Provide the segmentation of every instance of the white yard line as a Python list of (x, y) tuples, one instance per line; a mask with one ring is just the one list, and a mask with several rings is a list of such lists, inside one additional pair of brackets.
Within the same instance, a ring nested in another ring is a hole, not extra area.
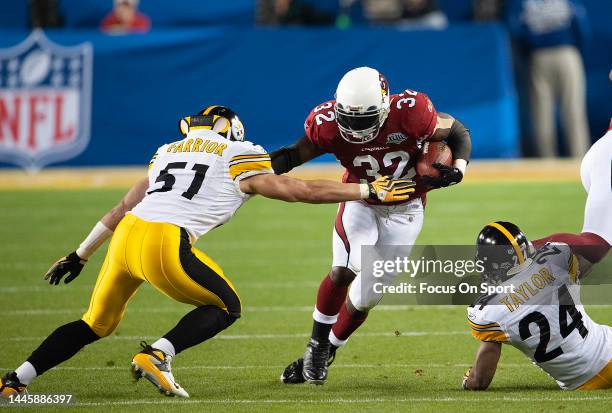
[[(468, 335), (469, 331), (450, 331), (446, 332), (430, 331), (405, 331), (398, 334), (389, 332), (357, 333), (354, 336), (365, 337), (408, 337), (431, 336), (445, 336)], [(295, 334), (237, 334), (233, 335), (227, 334), (222, 334), (212, 338), (215, 340), (241, 340), (264, 339), (278, 339), (307, 338), (309, 335), (305, 333), (297, 333)], [(41, 336), (15, 336), (11, 337), (1, 337), (0, 342), (8, 342), (35, 341), (42, 340), (47, 337)], [(108, 340), (149, 340), (157, 338), (152, 336), (129, 336), (113, 335), (105, 339)]]
[(195, 405), (201, 404), (212, 405), (269, 404), (294, 404), (298, 405), (309, 404), (359, 404), (382, 403), (431, 403), (496, 401), (515, 402), (544, 402), (548, 401), (557, 402), (605, 401), (612, 400), (612, 397), (590, 396), (562, 397), (557, 396), (545, 397), (523, 397), (509, 396), (505, 397), (497, 396), (488, 397), (424, 397), (402, 398), (375, 398), (353, 399), (338, 398), (330, 399), (219, 399), (186, 400), (164, 399), (155, 400), (149, 399), (102, 402), (89, 402), (77, 403), (73, 406), (93, 407), (143, 405), (171, 405), (178, 406), (182, 404)]
[[(417, 368), (421, 369), (440, 368), (466, 368), (472, 365), (466, 363), (454, 364), (444, 364), (440, 363), (420, 364), (414, 364), (398, 363), (396, 364), (334, 364), (333, 369), (388, 368)], [(256, 370), (267, 369), (282, 369), (286, 367), (285, 365), (268, 365), (237, 365), (233, 366), (213, 365), (196, 365), (177, 367), (172, 368), (175, 371), (190, 370), (248, 370), (252, 369)], [(103, 371), (128, 370), (129, 364), (117, 366), (91, 367), (67, 366), (59, 366), (54, 368), (54, 370), (78, 371)], [(522, 364), (518, 363), (506, 363), (500, 366), (500, 368), (525, 368), (528, 362)], [(7, 367), (0, 367), (3, 370), (11, 370)]]
[[(85, 312), (87, 308), (83, 308), (33, 309), (21, 309), (4, 311), (3, 314), (12, 316), (33, 315), (77, 314)], [(463, 308), (465, 306), (425, 305), (378, 305), (375, 311), (386, 311), (390, 312), (403, 311), (419, 311), (437, 309)], [(313, 306), (247, 306), (243, 308), (245, 313), (254, 312), (313, 312)], [(127, 313), (184, 313), (188, 307), (141, 307), (134, 305), (126, 310)]]
[[(27, 309), (7, 310), (3, 312), (4, 315), (15, 316), (57, 315), (66, 314), (73, 314), (78, 315), (86, 311), (85, 307), (80, 308), (36, 309)], [(467, 306), (459, 305), (380, 305), (375, 308), (374, 312), (390, 312), (413, 311), (446, 310), (457, 308), (463, 309)], [(282, 312), (313, 312), (313, 306), (248, 306), (244, 307), (244, 313), (257, 312), (267, 313)], [(188, 307), (140, 307), (136, 304), (126, 310), (127, 313), (177, 313), (181, 314), (185, 312)], [(590, 308), (610, 308), (612, 305), (585, 305)]]

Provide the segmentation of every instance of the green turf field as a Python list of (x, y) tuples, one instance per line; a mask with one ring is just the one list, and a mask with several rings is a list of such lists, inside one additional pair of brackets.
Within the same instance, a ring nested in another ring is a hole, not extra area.
[[(465, 323), (465, 307), (382, 307), (372, 312), (368, 321), (339, 353), (326, 386), (283, 386), (278, 379), (283, 368), (303, 351), (311, 323), (311, 312), (318, 283), (328, 271), (331, 258), (331, 231), (336, 207), (289, 204), (256, 198), (241, 209), (234, 220), (202, 238), (197, 245), (218, 261), (239, 291), (245, 307), (243, 317), (219, 337), (179, 355), (174, 362), (175, 375), (192, 397), (186, 401), (161, 397), (146, 380), (133, 385), (128, 366), (140, 340), (152, 340), (167, 331), (190, 308), (174, 302), (145, 285), (136, 295), (115, 334), (89, 347), (68, 362), (42, 376), (29, 387), (32, 393), (72, 393), (83, 410), (150, 411), (170, 404), (173, 412), (198, 410), (209, 411), (479, 411), (611, 411), (612, 392), (565, 392), (558, 390), (556, 383), (513, 348), (506, 348), (490, 391), (475, 393), (460, 390), (461, 376), (471, 363), (477, 342), (470, 336)], [(51, 287), (42, 280), (42, 275), (54, 260), (75, 248), (99, 217), (121, 197), (122, 190), (75, 190), (67, 191), (0, 191), (0, 300), (3, 312), (0, 324), (0, 366), (3, 372), (18, 365), (56, 326), (79, 318), (87, 305), (104, 252), (100, 251), (92, 258), (79, 278), (71, 284)], [(471, 243), (482, 226), (495, 218), (514, 221), (533, 239), (557, 231), (580, 231), (585, 196), (579, 183), (464, 184), (430, 194), (424, 226), (419, 243), (452, 244)], [(595, 321), (612, 324), (611, 308), (600, 307), (588, 309)]]

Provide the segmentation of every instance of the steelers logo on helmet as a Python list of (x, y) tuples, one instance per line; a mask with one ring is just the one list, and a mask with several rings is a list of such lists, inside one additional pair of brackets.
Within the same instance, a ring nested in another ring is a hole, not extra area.
[(245, 135), (245, 130), (243, 125), (238, 116), (235, 116), (235, 118), (231, 120), (231, 130), (232, 136), (235, 138), (232, 140), (240, 141), (244, 141)]
[(335, 113), (340, 135), (349, 142), (359, 144), (367, 143), (375, 139), (382, 128), (390, 110), (389, 89), (388, 84), (384, 76), (374, 69), (366, 67), (361, 67), (352, 70), (345, 74), (338, 84), (336, 95)]

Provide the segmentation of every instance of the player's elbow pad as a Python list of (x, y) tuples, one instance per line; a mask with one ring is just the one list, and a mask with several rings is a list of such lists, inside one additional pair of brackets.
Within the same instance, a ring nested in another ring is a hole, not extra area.
[(457, 119), (455, 119), (452, 125), (446, 140), (453, 154), (453, 159), (463, 159), (469, 162), (472, 146), (469, 130)]
[(277, 174), (283, 174), (291, 170), (295, 167), (301, 165), (301, 160), (296, 145), (292, 145), (280, 148), (270, 154), (273, 171)]

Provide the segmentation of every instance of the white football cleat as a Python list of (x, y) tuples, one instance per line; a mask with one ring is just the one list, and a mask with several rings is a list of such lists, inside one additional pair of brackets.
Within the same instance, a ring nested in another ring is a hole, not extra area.
[(166, 354), (162, 351), (154, 348), (144, 342), (141, 342), (142, 350), (134, 356), (131, 365), (132, 373), (135, 380), (139, 380), (142, 376), (158, 388), (161, 393), (167, 396), (189, 397), (189, 395), (175, 380), (171, 371), (171, 363), (172, 357)]

